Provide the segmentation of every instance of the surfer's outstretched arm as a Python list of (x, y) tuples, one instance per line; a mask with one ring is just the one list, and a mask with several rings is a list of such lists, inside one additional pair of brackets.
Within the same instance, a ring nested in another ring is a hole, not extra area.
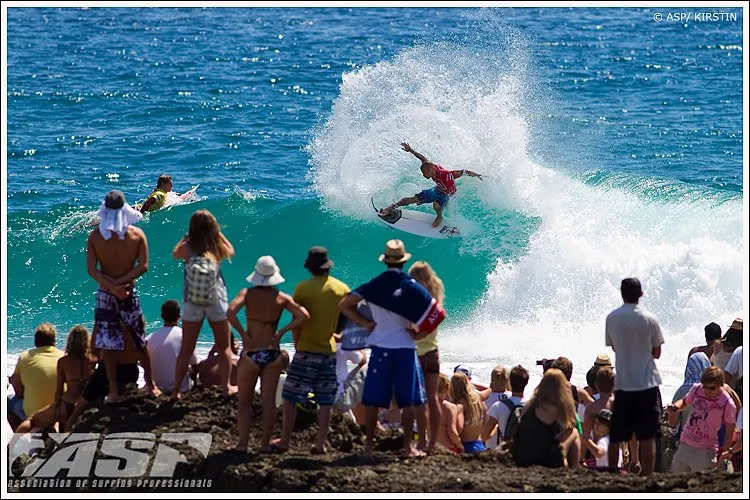
[(421, 161), (422, 163), (429, 162), (428, 158), (412, 149), (410, 145), (405, 142), (401, 144), (403, 150), (411, 153)]
[(460, 170), (455, 170), (451, 171), (455, 179), (462, 177), (465, 173), (468, 176), (473, 177), (477, 177), (481, 180), (483, 180), (481, 175), (467, 169), (462, 169)]

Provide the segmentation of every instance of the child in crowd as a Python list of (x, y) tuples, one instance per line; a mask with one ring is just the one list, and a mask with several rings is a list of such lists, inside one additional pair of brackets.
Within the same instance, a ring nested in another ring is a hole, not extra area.
[(725, 442), (720, 448), (718, 434), (723, 422), (726, 429), (725, 435), (732, 436), (735, 428), (737, 408), (735, 403), (727, 392), (723, 389), (724, 383), (723, 370), (716, 365), (703, 370), (700, 384), (695, 384), (685, 397), (667, 407), (671, 420), (676, 421), (677, 413), (692, 407), (690, 417), (684, 425), (677, 451), (672, 462), (672, 472), (693, 472), (711, 469), (717, 463), (717, 455), (722, 455), (730, 446)]
[[(590, 451), (594, 458), (585, 462), (588, 467), (600, 467), (605, 468), (609, 467), (608, 456), (608, 450), (610, 439), (609, 435), (611, 427), (611, 409), (602, 408), (594, 419), (593, 432), (593, 438), (589, 437), (585, 439), (586, 450)], [(618, 462), (618, 467), (622, 466), (622, 454), (620, 454)]]

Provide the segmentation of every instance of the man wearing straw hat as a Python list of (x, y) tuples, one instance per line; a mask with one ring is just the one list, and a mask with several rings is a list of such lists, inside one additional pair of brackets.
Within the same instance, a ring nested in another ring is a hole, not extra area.
[[(373, 452), (375, 426), (377, 422), (378, 408), (388, 408), (394, 395), (399, 407), (403, 409), (402, 424), (404, 431), (404, 444), (403, 455), (408, 457), (425, 455), (412, 446), (412, 429), (416, 406), (424, 405), (426, 401), (423, 376), (418, 359), (413, 332), (428, 333), (434, 331), (445, 316), (445, 312), (425, 288), (403, 271), (403, 266), (412, 256), (406, 251), (402, 241), (395, 239), (387, 242), (385, 251), (378, 259), (389, 268), (372, 280), (360, 286), (346, 296), (339, 305), (340, 311), (357, 324), (371, 331), (367, 343), (372, 349), (362, 401), (366, 409), (366, 441), (365, 456), (371, 456)], [(374, 320), (369, 320), (358, 312), (357, 305), (363, 298), (368, 304)]]

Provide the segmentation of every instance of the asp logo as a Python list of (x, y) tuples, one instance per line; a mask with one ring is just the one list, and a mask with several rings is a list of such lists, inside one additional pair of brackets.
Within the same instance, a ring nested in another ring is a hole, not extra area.
[[(173, 477), (177, 463), (188, 463), (185, 455), (173, 447), (173, 445), (186, 445), (198, 451), (203, 458), (207, 457), (213, 437), (207, 433), (163, 433), (158, 439), (153, 433), (125, 432), (106, 435), (100, 444), (100, 435), (95, 433), (51, 433), (47, 435), (57, 444), (52, 454), (43, 458), (33, 452), (45, 449), (49, 443), (44, 441), (41, 433), (21, 434), (14, 434), (9, 449), (9, 477), (38, 478), (55, 478), (61, 470), (67, 470), (67, 478), (88, 478), (92, 471), (97, 478)], [(24, 455), (32, 457), (20, 473), (13, 465), (16, 459)], [(148, 452), (156, 447), (152, 460)], [(103, 455), (97, 458), (97, 450)]]

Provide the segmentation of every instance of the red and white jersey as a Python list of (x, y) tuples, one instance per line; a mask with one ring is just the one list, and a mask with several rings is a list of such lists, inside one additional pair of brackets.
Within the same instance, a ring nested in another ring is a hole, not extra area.
[(451, 195), (455, 194), (457, 190), (455, 180), (453, 175), (451, 171), (443, 168), (442, 166), (435, 164), (436, 170), (436, 175), (434, 180), (437, 186), (438, 190), (446, 194)]

